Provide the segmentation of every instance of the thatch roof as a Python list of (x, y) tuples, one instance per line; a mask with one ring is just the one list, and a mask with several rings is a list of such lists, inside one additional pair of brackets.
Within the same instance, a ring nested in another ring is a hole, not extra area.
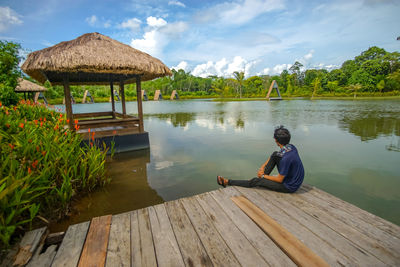
[(44, 87), (29, 81), (21, 78), (18, 78), (18, 84), (15, 89), (15, 92), (40, 92), (47, 91), (47, 88)]
[(172, 75), (170, 69), (157, 59), (128, 45), (124, 44), (98, 33), (88, 33), (70, 41), (65, 41), (51, 47), (30, 53), (21, 68), (22, 70), (33, 78), (42, 83), (48, 80), (53, 84), (62, 84), (63, 78), (67, 74), (69, 78), (70, 84), (109, 84), (111, 77), (116, 82), (122, 80), (126, 82), (133, 81), (136, 76), (140, 75), (142, 81), (150, 80), (161, 76)]

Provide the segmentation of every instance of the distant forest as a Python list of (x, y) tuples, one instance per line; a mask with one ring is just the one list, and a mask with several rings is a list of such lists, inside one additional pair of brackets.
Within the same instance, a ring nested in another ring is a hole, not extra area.
[[(234, 98), (265, 97), (270, 85), (273, 80), (277, 81), (281, 94), (288, 97), (295, 96), (336, 96), (365, 95), (400, 95), (400, 52), (388, 52), (381, 48), (374, 46), (365, 51), (351, 60), (345, 61), (340, 68), (329, 71), (325, 69), (305, 69), (301, 63), (296, 61), (288, 70), (284, 70), (278, 75), (265, 75), (245, 77), (243, 72), (233, 72), (231, 78), (212, 76), (205, 78), (193, 76), (190, 72), (182, 70), (172, 70), (173, 76), (160, 78), (142, 83), (142, 89), (146, 90), (149, 97), (153, 96), (155, 90), (160, 90), (164, 96), (170, 95), (173, 90), (177, 90), (180, 97), (185, 98), (219, 97)], [(72, 86), (71, 90), (73, 97), (82, 98), (85, 90), (89, 90), (94, 97), (104, 101), (111, 96), (109, 86)], [(44, 84), (48, 89), (44, 96), (49, 99), (63, 99), (63, 86), (51, 86), (48, 81)], [(136, 98), (136, 84), (129, 84), (124, 88), (128, 100)]]

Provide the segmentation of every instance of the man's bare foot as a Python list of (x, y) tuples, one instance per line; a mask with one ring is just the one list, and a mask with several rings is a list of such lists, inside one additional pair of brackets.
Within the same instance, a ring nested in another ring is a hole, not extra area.
[(217, 183), (222, 186), (225, 187), (226, 187), (226, 186), (228, 183), (228, 179), (226, 179), (221, 176), (217, 176)]

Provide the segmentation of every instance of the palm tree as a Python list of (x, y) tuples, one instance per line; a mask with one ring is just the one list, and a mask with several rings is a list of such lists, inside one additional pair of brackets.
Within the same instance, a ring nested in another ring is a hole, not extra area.
[(244, 80), (244, 73), (242, 70), (241, 72), (235, 71), (233, 74), (236, 80), (236, 81), (239, 85), (240, 98), (242, 98), (242, 87)]

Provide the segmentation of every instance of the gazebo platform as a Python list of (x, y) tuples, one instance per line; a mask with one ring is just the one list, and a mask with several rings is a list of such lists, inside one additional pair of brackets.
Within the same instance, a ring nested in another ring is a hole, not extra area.
[(89, 143), (93, 141), (101, 146), (104, 142), (108, 147), (111, 147), (111, 143), (114, 142), (114, 148), (116, 153), (135, 150), (146, 149), (150, 147), (148, 133), (144, 131), (140, 131), (140, 120), (138, 117), (110, 111), (111, 112), (79, 113), (73, 114), (74, 119), (78, 120), (79, 129), (76, 131), (82, 136), (85, 143)]
[(93, 218), (90, 222), (85, 222), (70, 226), (65, 234), (59, 234), (59, 241), (50, 243), (44, 228), (28, 232), (20, 243), (19, 252), (10, 262), (27, 262), (27, 266), (89, 266), (128, 266), (296, 266), (283, 245), (279, 246), (248, 216), (232, 201), (232, 197), (242, 195), (255, 205), (301, 242), (317, 256), (331, 266), (400, 266), (400, 227), (350, 204), (314, 187), (304, 185), (296, 194), (284, 194), (261, 189), (252, 189), (237, 187), (230, 187), (121, 214)]

